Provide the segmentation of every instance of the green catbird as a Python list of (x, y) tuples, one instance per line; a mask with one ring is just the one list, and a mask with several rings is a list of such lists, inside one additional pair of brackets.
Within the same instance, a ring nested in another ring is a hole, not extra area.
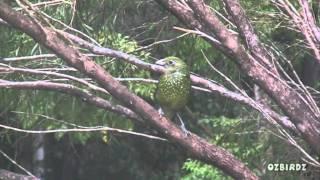
[(159, 80), (155, 94), (155, 99), (160, 106), (159, 110), (161, 114), (168, 118), (172, 120), (177, 116), (180, 120), (182, 129), (186, 131), (184, 124), (181, 118), (178, 113), (182, 108), (184, 108), (189, 99), (191, 88), (191, 83), (189, 69), (186, 63), (182, 60), (176, 57), (168, 57), (161, 60), (156, 61), (156, 64), (164, 67), (165, 69), (164, 73), (160, 76)]

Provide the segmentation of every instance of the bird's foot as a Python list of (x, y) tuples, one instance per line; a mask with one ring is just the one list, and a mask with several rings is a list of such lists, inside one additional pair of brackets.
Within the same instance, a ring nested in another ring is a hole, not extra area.
[(181, 129), (184, 133), (185, 137), (189, 137), (187, 136), (191, 135), (191, 132), (187, 130), (184, 124), (181, 124), (180, 127)]
[(190, 132), (190, 131), (187, 130), (183, 121), (179, 114), (177, 112), (177, 116), (179, 120), (181, 125), (180, 126), (180, 127), (184, 133), (186, 138), (187, 137), (192, 134)]
[(164, 112), (161, 107), (158, 109), (158, 112), (162, 118), (164, 116)]

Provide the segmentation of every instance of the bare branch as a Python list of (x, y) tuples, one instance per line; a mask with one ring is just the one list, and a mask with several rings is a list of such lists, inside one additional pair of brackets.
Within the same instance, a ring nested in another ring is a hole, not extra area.
[(101, 108), (118, 114), (126, 117), (133, 120), (141, 121), (141, 119), (137, 114), (133, 112), (129, 109), (119, 105), (114, 105), (108, 101), (86, 91), (69, 84), (55, 83), (51, 82), (39, 81), (35, 81), (27, 82), (29, 81), (19, 82), (14, 82), (3, 80), (0, 79), (0, 88), (24, 89), (41, 90), (47, 90), (56, 91), (72, 95), (80, 98), (84, 101)]
[(240, 4), (238, 0), (224, 0), (225, 3), (229, 14), (231, 15), (235, 23), (239, 29), (239, 31), (242, 37), (245, 41), (247, 46), (256, 60), (260, 60), (258, 61), (274, 73), (277, 74), (277, 72), (276, 68), (272, 62), (269, 60), (273, 60), (273, 57), (268, 54), (270, 54), (266, 49), (261, 43), (253, 28)]
[(44, 130), (27, 130), (13, 127), (0, 124), (0, 127), (9, 130), (13, 130), (13, 131), (26, 133), (33, 134), (43, 134), (58, 133), (77, 132), (91, 132), (104, 131), (108, 131), (126, 134), (144, 137), (147, 138), (156, 140), (167, 141), (166, 139), (155, 136), (149, 135), (142, 133), (141, 133), (130, 131), (115, 128), (105, 127), (89, 127), (81, 128), (63, 129)]
[(74, 76), (69, 75), (55, 72), (45, 71), (31, 69), (21, 68), (17, 68), (8, 66), (4, 68), (0, 67), (0, 73), (8, 73), (15, 72), (22, 73), (26, 73), (40, 75), (48, 75), (63, 78), (69, 79), (74, 81), (85, 85), (91, 89), (96, 91), (101, 92), (105, 94), (109, 94), (106, 90), (95, 85), (83, 79), (78, 78)]
[[(28, 56), (18, 57), (10, 57), (6, 58), (0, 57), (0, 63), (1, 61), (8, 62), (14, 62), (19, 61), (17, 62), (23, 61), (27, 61), (42, 60), (46, 59), (51, 60), (56, 58), (58, 57), (54, 54), (43, 54), (39, 55)], [(87, 56), (92, 57), (96, 57), (100, 55), (90, 54), (84, 54)]]
[(316, 26), (316, 23), (314, 18), (311, 12), (311, 8), (309, 6), (308, 2), (305, 0), (299, 0), (299, 4), (300, 4), (302, 9), (301, 13), (297, 11), (293, 5), (287, 0), (274, 0), (274, 4), (288, 14), (291, 18), (293, 22), (293, 25), (299, 30), (306, 40), (312, 51), (317, 61), (320, 63), (320, 49), (319, 51), (320, 43), (320, 28)]

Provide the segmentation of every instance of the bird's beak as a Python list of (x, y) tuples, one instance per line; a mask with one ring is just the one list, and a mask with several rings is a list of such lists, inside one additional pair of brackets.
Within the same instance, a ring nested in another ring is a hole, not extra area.
[(155, 64), (163, 66), (165, 65), (165, 63), (164, 59), (161, 59), (157, 61), (156, 60)]

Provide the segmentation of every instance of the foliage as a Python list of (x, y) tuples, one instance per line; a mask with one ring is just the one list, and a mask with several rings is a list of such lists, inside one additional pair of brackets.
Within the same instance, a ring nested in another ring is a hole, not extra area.
[[(213, 137), (210, 141), (214, 144), (223, 147), (227, 149), (236, 156), (240, 159), (246, 162), (248, 166), (259, 171), (260, 171), (257, 166), (263, 159), (261, 158), (267, 147), (265, 145), (263, 141), (259, 141), (259, 137), (263, 136), (264, 132), (259, 130), (256, 125), (256, 121), (251, 120), (243, 118), (238, 118), (234, 119), (221, 116), (216, 118), (204, 118), (200, 120), (199, 119), (199, 123), (206, 127), (211, 129), (209, 130), (214, 133)], [(189, 180), (194, 179), (227, 179), (218, 169), (201, 162), (194, 160), (189, 159), (184, 165), (183, 168), (186, 172), (184, 178)]]
[(186, 175), (181, 179), (186, 180), (196, 180), (200, 179), (204, 180), (219, 179), (223, 180), (224, 179), (231, 179), (229, 178), (224, 176), (220, 171), (213, 167), (200, 162), (195, 160), (192, 160), (188, 159), (184, 164), (183, 169), (191, 173), (188, 174)]

